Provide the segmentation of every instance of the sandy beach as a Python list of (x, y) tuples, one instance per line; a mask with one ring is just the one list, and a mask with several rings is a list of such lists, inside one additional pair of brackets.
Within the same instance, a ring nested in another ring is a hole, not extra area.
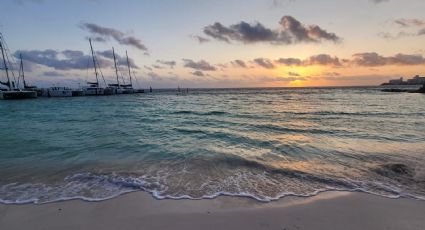
[(337, 192), (326, 192), (310, 198), (287, 197), (274, 202), (264, 203), (247, 198), (223, 197), (207, 200), (157, 200), (145, 192), (136, 192), (113, 199), (101, 202), (88, 202), (77, 200), (38, 205), (31, 204), (21, 205), (0, 205), (0, 229), (14, 230), (19, 229), (98, 229), (106, 230), (119, 229), (274, 229), (279, 230), (308, 229), (425, 229), (425, 202), (411, 199), (392, 199), (361, 193)]

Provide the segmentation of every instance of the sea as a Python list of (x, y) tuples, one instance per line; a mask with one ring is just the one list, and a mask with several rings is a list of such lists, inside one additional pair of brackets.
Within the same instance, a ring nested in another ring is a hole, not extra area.
[(109, 199), (131, 192), (148, 192), (158, 199), (210, 199), (221, 195), (249, 197), (259, 201), (270, 202), (286, 196), (313, 196), (324, 191), (351, 191), (368, 193), (391, 198), (405, 198), (425, 200), (425, 94), (386, 93), (375, 87), (347, 87), (343, 88), (195, 89), (189, 89), (188, 95), (173, 90), (156, 90), (142, 94), (91, 97), (47, 98), (14, 101), (0, 100), (0, 202), (8, 204), (43, 203), (75, 199), (98, 201)]

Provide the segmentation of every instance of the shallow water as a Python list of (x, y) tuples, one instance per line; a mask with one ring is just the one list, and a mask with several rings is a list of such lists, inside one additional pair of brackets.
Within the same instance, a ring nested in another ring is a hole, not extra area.
[(78, 198), (89, 200), (103, 200), (131, 191), (148, 191), (158, 198), (190, 198), (195, 199), (212, 197), (222, 194), (252, 197), (264, 201), (273, 200), (289, 194), (307, 196), (329, 190), (363, 191), (390, 197), (405, 197), (425, 199), (425, 95), (402, 93), (384, 93), (375, 88), (316, 88), (312, 89), (268, 89), (192, 90), (188, 96), (178, 96), (175, 92), (165, 91), (149, 94), (100, 97), (50, 98), (19, 101), (0, 101), (0, 202), (8, 203), (46, 202)]

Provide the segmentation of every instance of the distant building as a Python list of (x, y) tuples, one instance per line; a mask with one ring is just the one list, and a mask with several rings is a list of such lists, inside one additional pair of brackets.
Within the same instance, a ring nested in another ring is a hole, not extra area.
[(421, 85), (425, 84), (425, 77), (420, 77), (418, 74), (411, 79), (406, 80), (408, 81), (404, 81), (403, 77), (402, 77), (398, 79), (389, 80), (388, 82), (381, 84), (384, 85)]
[(418, 75), (417, 74), (414, 78), (406, 80), (408, 81), (406, 82), (410, 85), (423, 85), (425, 82), (425, 77), (421, 77)]
[(403, 77), (402, 77), (399, 79), (390, 80), (389, 83), (391, 85), (399, 85), (403, 84), (404, 80), (403, 82)]

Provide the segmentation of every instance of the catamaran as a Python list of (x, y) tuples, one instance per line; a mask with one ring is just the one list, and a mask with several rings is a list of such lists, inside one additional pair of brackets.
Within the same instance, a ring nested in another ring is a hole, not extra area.
[(22, 54), (20, 54), (20, 75), (22, 78), (24, 86), (24, 89), (27, 91), (33, 91), (37, 92), (37, 96), (42, 96), (43, 92), (43, 89), (39, 88), (36, 86), (34, 86), (28, 85), (25, 79), (25, 76), (23, 62)]
[(134, 89), (133, 87), (132, 76), (131, 71), (130, 64), (127, 51), (126, 50), (126, 55), (128, 71), (130, 82), (131, 83), (127, 85), (123, 85), (124, 89), (128, 90), (127, 91), (127, 92), (134, 93), (144, 93), (144, 90), (142, 89)]
[[(9, 56), (6, 52), (7, 50), (6, 48), (6, 44), (3, 38), (3, 36), (0, 32), (0, 48), (4, 66), (2, 69), (4, 70), (6, 75), (7, 81), (5, 82), (0, 81), (0, 85), (6, 86), (7, 88), (8, 89), (0, 88), (0, 99), (18, 99), (37, 98), (37, 92), (33, 91), (21, 90), (18, 85), (15, 84), (15, 81), (12, 81), (11, 78), (13, 76), (14, 79), (13, 69), (11, 72), (12, 75), (10, 77), (9, 72), (10, 61)], [(9, 62), (9, 67), (8, 65)]]
[(114, 61), (114, 65), (116, 74), (116, 80), (117, 80), (116, 84), (108, 84), (108, 86), (112, 88), (115, 94), (122, 94), (124, 93), (124, 89), (121, 85), (119, 81), (119, 76), (118, 71), (116, 58), (115, 54), (114, 47), (112, 47), (113, 57)]
[(92, 56), (92, 60), (93, 60), (96, 82), (87, 82), (88, 86), (83, 88), (84, 94), (87, 96), (94, 96), (105, 95), (105, 89), (101, 87), (100, 88), (99, 79), (97, 68), (97, 64), (91, 40), (90, 38), (89, 40)]

